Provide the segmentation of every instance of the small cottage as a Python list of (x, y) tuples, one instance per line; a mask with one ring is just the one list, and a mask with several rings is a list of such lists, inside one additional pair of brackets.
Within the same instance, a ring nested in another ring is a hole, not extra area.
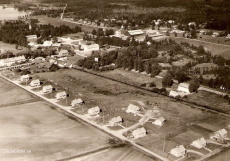
[(118, 117), (115, 117), (110, 120), (109, 123), (110, 126), (116, 126), (122, 123), (123, 120), (122, 119), (119, 115)]
[(189, 145), (191, 145), (199, 149), (200, 149), (206, 146), (207, 143), (205, 139), (202, 137), (203, 138), (198, 138), (200, 139), (194, 141)]
[(20, 79), (22, 83), (23, 82), (27, 82), (29, 79), (29, 75), (28, 74), (26, 75), (22, 75)]
[(180, 83), (177, 90), (181, 92), (188, 93), (189, 94), (190, 93), (189, 88), (189, 84), (184, 83)]
[(64, 91), (60, 92), (58, 92), (55, 96), (56, 99), (59, 100), (65, 99), (67, 97), (67, 93)]
[(161, 117), (157, 119), (152, 123), (159, 126), (162, 126), (165, 122), (166, 120), (162, 117)]
[(170, 154), (174, 155), (176, 157), (181, 157), (185, 155), (186, 154), (186, 150), (183, 145), (178, 146), (176, 148), (172, 149), (171, 148)]
[(72, 100), (71, 105), (72, 107), (77, 106), (84, 104), (84, 101), (80, 98)]
[(50, 85), (43, 86), (43, 90), (42, 88), (43, 92), (44, 93), (51, 93), (53, 89), (54, 88)]
[(129, 113), (137, 114), (140, 110), (141, 109), (137, 106), (136, 105), (130, 104), (127, 109), (126, 112)]
[(34, 80), (33, 79), (30, 83), (31, 88), (32, 87), (35, 87), (40, 86), (40, 80), (38, 79)]
[(137, 139), (141, 137), (144, 137), (145, 136), (147, 132), (144, 127), (140, 128), (139, 128), (133, 131), (132, 134), (135, 139)]
[(96, 115), (100, 113), (101, 111), (99, 107), (97, 106), (95, 107), (91, 107), (93, 108), (88, 109), (88, 114), (92, 116), (92, 115)]

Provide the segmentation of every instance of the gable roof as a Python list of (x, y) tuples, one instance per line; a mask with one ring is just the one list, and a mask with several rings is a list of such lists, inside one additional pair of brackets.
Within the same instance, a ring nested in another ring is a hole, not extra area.
[(185, 88), (189, 88), (189, 84), (184, 83), (180, 83), (178, 87), (178, 88), (181, 87)]
[(182, 145), (178, 146), (176, 148), (172, 149), (171, 148), (171, 153), (173, 153), (180, 154), (185, 152), (186, 150), (184, 146)]
[(78, 104), (83, 102), (84, 101), (80, 98), (72, 100), (72, 104)]
[(122, 120), (123, 119), (119, 116), (117, 117), (115, 117), (110, 120), (110, 122), (117, 123), (117, 122), (121, 122)]
[(140, 128), (139, 128), (135, 130), (132, 132), (134, 136), (135, 135), (139, 135), (147, 132), (144, 127)]
[(66, 95), (68, 94), (64, 91), (56, 93), (56, 97)]
[(132, 36), (144, 34), (145, 33), (141, 30), (129, 30), (128, 33)]
[(197, 144), (196, 143), (200, 145), (203, 145), (207, 143), (205, 139), (203, 138), (204, 137), (200, 138), (192, 142), (193, 144)]
[(226, 135), (228, 132), (224, 129), (222, 129), (216, 132), (218, 133), (222, 136)]
[(45, 85), (47, 86), (43, 86), (44, 91), (45, 90), (52, 89), (53, 88), (52, 85)]
[(38, 79), (34, 79), (36, 80), (32, 80), (31, 83), (40, 83), (40, 80)]
[(93, 108), (88, 109), (88, 113), (94, 113), (101, 110), (100, 109), (97, 105), (96, 107), (91, 107)]
[(161, 123), (165, 121), (166, 120), (162, 117), (158, 118), (156, 121), (162, 122)]
[(137, 111), (141, 109), (137, 106), (132, 104), (129, 104), (128, 109), (130, 110)]

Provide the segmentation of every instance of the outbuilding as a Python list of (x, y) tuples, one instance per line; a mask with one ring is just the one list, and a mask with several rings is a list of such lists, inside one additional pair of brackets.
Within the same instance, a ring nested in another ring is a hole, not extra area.
[(162, 117), (160, 117), (154, 121), (153, 124), (160, 126), (162, 126), (165, 122), (166, 120)]

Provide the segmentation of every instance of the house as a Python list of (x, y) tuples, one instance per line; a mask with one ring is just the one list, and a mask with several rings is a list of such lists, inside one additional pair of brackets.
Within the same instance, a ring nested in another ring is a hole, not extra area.
[(209, 138), (216, 139), (216, 140), (219, 139), (225, 139), (227, 137), (227, 133), (229, 133), (224, 129), (222, 129), (213, 133), (215, 134)]
[(141, 109), (137, 106), (132, 104), (130, 104), (127, 108), (126, 112), (128, 113), (132, 113), (136, 115), (140, 110)]
[(219, 33), (215, 32), (212, 34), (212, 37), (218, 37), (219, 35)]
[(29, 79), (29, 75), (28, 74), (26, 75), (22, 75), (20, 79), (22, 83), (23, 82), (27, 82)]
[(15, 63), (20, 63), (25, 61), (26, 60), (25, 56), (17, 56), (19, 57), (15, 57), (3, 59), (0, 60), (0, 67), (5, 66), (10, 66)]
[(132, 134), (135, 139), (137, 139), (141, 137), (144, 137), (145, 136), (147, 132), (144, 127), (140, 128), (139, 128), (133, 131)]
[(50, 85), (43, 86), (43, 90), (42, 88), (43, 92), (44, 93), (51, 93), (53, 89), (54, 88)]
[(97, 44), (93, 44), (89, 45), (82, 45), (84, 49), (84, 51), (98, 51), (99, 49), (99, 45)]
[(195, 147), (199, 149), (200, 149), (206, 146), (207, 143), (205, 139), (202, 137), (203, 138), (199, 138), (198, 140), (193, 141), (190, 145)]
[(37, 35), (28, 35), (24, 37), (28, 38), (27, 39), (27, 40), (32, 39), (37, 39)]
[(92, 116), (92, 115), (96, 115), (100, 113), (101, 110), (100, 109), (97, 105), (96, 107), (91, 107), (93, 108), (88, 109), (88, 114)]
[(172, 149), (171, 148), (170, 154), (174, 155), (176, 157), (180, 157), (185, 155), (186, 154), (186, 150), (183, 145), (178, 146), (176, 148)]
[(129, 36), (135, 36), (144, 34), (145, 33), (141, 30), (129, 30), (128, 33)]
[(178, 97), (179, 96), (178, 92), (171, 90), (169, 94), (169, 96), (174, 97)]
[(161, 117), (157, 119), (152, 123), (159, 126), (162, 126), (166, 120), (162, 117)]
[(67, 97), (67, 93), (64, 91), (60, 92), (58, 92), (55, 96), (56, 99), (59, 100), (65, 99)]
[(110, 126), (116, 126), (122, 123), (122, 119), (119, 115), (118, 117), (115, 117), (110, 120), (109, 123)]
[(60, 62), (59, 61), (58, 66), (62, 68), (66, 67), (66, 62)]
[(84, 104), (84, 101), (80, 98), (72, 100), (71, 105), (72, 107)]
[(41, 86), (40, 85), (40, 80), (38, 79), (34, 79), (36, 80), (32, 80), (30, 83), (30, 86), (33, 87)]
[(68, 56), (68, 52), (69, 54), (68, 50), (61, 50), (58, 55), (61, 57), (63, 57)]
[(177, 89), (178, 91), (186, 93), (190, 93), (189, 88), (189, 84), (184, 83), (180, 83)]

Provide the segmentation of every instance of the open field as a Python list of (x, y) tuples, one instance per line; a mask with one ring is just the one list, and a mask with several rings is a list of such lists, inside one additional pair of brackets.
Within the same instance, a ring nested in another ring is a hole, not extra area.
[(71, 161), (151, 161), (158, 160), (149, 157), (139, 152), (131, 147), (125, 147), (123, 148), (115, 148), (108, 150), (102, 151), (104, 152), (99, 152), (99, 153), (84, 157), (80, 158), (78, 158), (70, 160)]
[(84, 25), (82, 25), (82, 26), (78, 24), (70, 22), (64, 21), (59, 18), (53, 18), (41, 15), (42, 16), (32, 16), (32, 18), (37, 19), (38, 19), (39, 23), (37, 24), (47, 24), (51, 23), (50, 24), (55, 26), (66, 25), (73, 28), (73, 27), (77, 26), (81, 26), (83, 32), (84, 31), (90, 32), (94, 29), (97, 29), (101, 27), (88, 26)]
[(18, 50), (16, 49), (14, 44), (11, 44), (5, 43), (1, 41), (0, 42), (0, 49), (3, 50), (12, 52), (13, 54), (25, 51), (27, 51), (27, 48), (23, 47), (22, 48), (20, 47), (19, 46), (20, 50)]
[(1, 93), (0, 96), (0, 106), (6, 104), (17, 103), (23, 101), (28, 101), (37, 99), (38, 98), (30, 94), (24, 90), (20, 88), (13, 85), (5, 80), (1, 78), (0, 79), (0, 89)]
[[(39, 160), (47, 161), (60, 159), (80, 154), (89, 150), (92, 150), (105, 145), (108, 145), (108, 139), (112, 137), (84, 123), (73, 120), (66, 116), (52, 109), (47, 103), (41, 102), (34, 102), (36, 103), (31, 103), (15, 106), (0, 108), (0, 137), (1, 147), (0, 160), (8, 161), (15, 160), (30, 160), (30, 161), (34, 160), (41, 161)], [(23, 150), (27, 150), (28, 153), (8, 153), (9, 150), (14, 150), (16, 149)]]
[(206, 42), (201, 39), (191, 39), (179, 37), (175, 37), (171, 36), (173, 37), (169, 37), (174, 40), (178, 43), (185, 42), (189, 42), (187, 43), (192, 44), (196, 46), (200, 46), (201, 45), (209, 51), (210, 51), (212, 55), (218, 55), (222, 56), (226, 59), (230, 59), (230, 53), (229, 55), (230, 50), (230, 46), (214, 43)]

